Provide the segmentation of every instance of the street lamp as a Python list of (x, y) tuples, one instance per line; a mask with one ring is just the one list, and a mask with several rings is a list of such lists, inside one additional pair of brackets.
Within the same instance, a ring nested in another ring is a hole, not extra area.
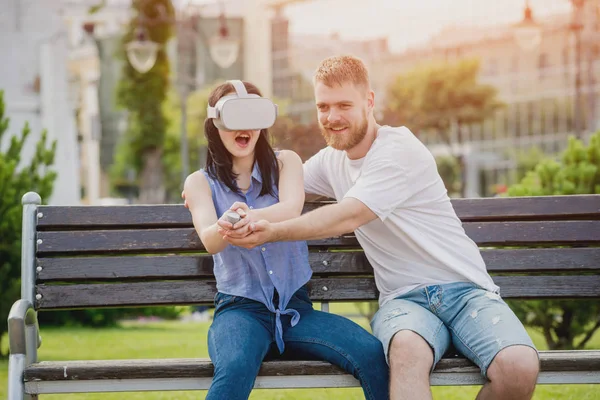
[(127, 57), (133, 68), (140, 73), (146, 73), (154, 66), (159, 48), (159, 44), (148, 39), (146, 28), (139, 26), (136, 29), (135, 38), (136, 39), (126, 44)]
[(581, 74), (582, 46), (581, 33), (583, 29), (583, 6), (584, 0), (571, 0), (573, 7), (571, 22), (568, 29), (573, 33), (575, 42), (575, 82), (574, 105), (574, 128), (576, 137), (581, 137), (583, 114), (583, 107), (581, 95), (582, 73)]
[[(126, 45), (128, 59), (134, 69), (141, 73), (147, 73), (154, 65), (159, 48), (158, 44), (149, 40), (147, 31), (144, 25), (148, 23), (148, 18), (144, 16), (140, 16), (136, 30), (135, 39)], [(224, 9), (222, 9), (219, 17), (220, 25), (218, 33), (208, 40), (209, 51), (212, 59), (220, 68), (229, 68), (238, 58), (240, 43), (238, 39), (231, 37), (226, 23), (226, 19)], [(153, 24), (160, 23), (178, 23), (178, 21), (165, 17), (163, 11), (159, 10), (159, 17), (151, 20), (149, 22)]]
[(209, 49), (211, 57), (218, 66), (224, 69), (228, 68), (236, 62), (239, 51), (239, 41), (231, 37), (226, 23), (224, 11), (223, 8), (219, 17), (220, 25), (219, 32), (211, 38), (209, 40)]
[[(140, 73), (146, 73), (154, 66), (160, 45), (150, 40), (145, 25), (164, 23), (174, 24), (177, 29), (177, 40), (179, 44), (178, 53), (178, 59), (180, 66), (177, 77), (181, 104), (181, 134), (180, 132), (182, 171), (182, 184), (185, 180), (189, 172), (187, 129), (187, 102), (190, 83), (195, 81), (195, 77), (186, 76), (189, 74), (188, 61), (189, 44), (195, 45), (197, 37), (194, 24), (192, 31), (193, 35), (186, 35), (187, 31), (188, 19), (183, 15), (175, 19), (167, 17), (164, 9), (160, 8), (158, 12), (158, 17), (150, 19), (144, 15), (140, 15), (137, 20), (138, 24), (134, 40), (126, 44), (127, 58), (134, 69)], [(235, 63), (238, 57), (240, 44), (238, 39), (231, 37), (227, 26), (223, 3), (221, 1), (221, 10), (219, 18), (220, 25), (217, 34), (207, 40), (203, 39), (207, 45), (212, 59), (221, 69), (229, 68)], [(190, 21), (196, 24), (197, 18), (191, 17)], [(141, 6), (140, 10), (145, 9)]]
[(525, 4), (523, 20), (518, 23), (513, 25), (514, 38), (521, 49), (526, 50), (531, 50), (539, 45), (541, 41), (542, 32), (540, 25), (534, 21), (531, 8), (529, 4), (529, 0), (525, 0)]

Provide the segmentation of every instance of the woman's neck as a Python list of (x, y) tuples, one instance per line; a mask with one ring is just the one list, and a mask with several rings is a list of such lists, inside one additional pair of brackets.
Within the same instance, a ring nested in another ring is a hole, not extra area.
[(232, 161), (232, 171), (239, 176), (247, 175), (251, 175), (253, 169), (254, 163), (254, 156), (253, 154), (246, 157), (240, 158), (234, 157)]

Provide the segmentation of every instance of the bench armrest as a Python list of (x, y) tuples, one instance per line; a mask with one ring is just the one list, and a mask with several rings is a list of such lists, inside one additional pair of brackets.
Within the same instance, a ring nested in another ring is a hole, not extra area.
[(9, 347), (10, 354), (19, 354), (26, 355), (29, 362), (33, 362), (37, 361), (37, 349), (41, 344), (41, 337), (39, 333), (39, 327), (37, 318), (37, 314), (31, 303), (23, 298), (15, 302), (11, 308), (8, 319), (8, 325)]

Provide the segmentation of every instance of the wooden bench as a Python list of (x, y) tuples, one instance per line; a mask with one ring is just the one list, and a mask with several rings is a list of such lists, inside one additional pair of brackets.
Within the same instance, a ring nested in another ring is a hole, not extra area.
[[(22, 298), (12, 308), (9, 319), (10, 352), (9, 371), (9, 400), (22, 399), (22, 392), (32, 395), (51, 393), (206, 389), (211, 382), (213, 367), (209, 359), (167, 359), (92, 361), (38, 361), (36, 352), (39, 342), (35, 311), (125, 306), (212, 304), (215, 288), (211, 256), (203, 252), (188, 211), (181, 205), (86, 207), (39, 206), (40, 198), (35, 192), (24, 195), (23, 235)], [(488, 267), (505, 298), (537, 299), (552, 298), (600, 299), (600, 195), (557, 197), (472, 199), (452, 200), (468, 234), (481, 248)], [(370, 266), (353, 235), (309, 242), (310, 260), (314, 273), (310, 286), (311, 298), (328, 308), (328, 302), (376, 300), (378, 296)], [(272, 361), (263, 363), (256, 384), (257, 388), (345, 387), (359, 385), (354, 378), (326, 362), (302, 361)], [(540, 383), (600, 383), (600, 351), (545, 351), (541, 352)], [(432, 385), (483, 384), (478, 368), (464, 358), (452, 357), (441, 360), (431, 377)], [(307, 211), (323, 203), (306, 204)]]

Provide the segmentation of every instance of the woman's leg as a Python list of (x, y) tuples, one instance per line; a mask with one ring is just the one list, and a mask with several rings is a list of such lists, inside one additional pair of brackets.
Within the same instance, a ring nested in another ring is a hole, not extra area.
[(384, 356), (383, 348), (380, 341), (359, 325), (346, 318), (337, 315), (309, 309), (310, 310), (301, 310), (301, 319), (295, 327), (287, 327), (284, 331), (284, 339), (286, 347), (284, 354), (296, 359), (301, 358), (317, 359), (327, 361), (342, 368), (359, 380), (362, 386), (365, 398), (371, 400), (387, 400), (389, 396), (389, 369)]
[(272, 335), (269, 329), (270, 316), (263, 305), (253, 301), (226, 295), (219, 295), (218, 300), (224, 300), (222, 304), (218, 304), (214, 320), (208, 332), (208, 345), (210, 357), (214, 365), (214, 377), (206, 398), (208, 400), (218, 400), (225, 399), (232, 400), (248, 398), (255, 382), (256, 377), (262, 362), (269, 349), (272, 342)]

